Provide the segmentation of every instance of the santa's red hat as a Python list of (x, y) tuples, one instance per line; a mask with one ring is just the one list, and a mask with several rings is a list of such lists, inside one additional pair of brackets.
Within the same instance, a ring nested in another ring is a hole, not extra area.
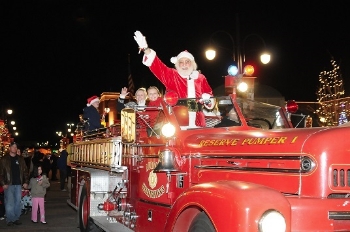
[(193, 55), (186, 50), (181, 52), (180, 52), (177, 57), (173, 57), (169, 60), (174, 64), (177, 63), (178, 60), (182, 58), (187, 58), (191, 60), (192, 61), (194, 61), (194, 59)]
[(87, 106), (91, 106), (94, 102), (99, 102), (100, 101), (98, 97), (99, 96), (93, 96), (87, 99), (87, 103), (88, 101)]

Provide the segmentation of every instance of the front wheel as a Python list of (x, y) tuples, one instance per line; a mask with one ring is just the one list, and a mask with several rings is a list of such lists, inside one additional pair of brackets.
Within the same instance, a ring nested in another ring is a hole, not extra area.
[(214, 232), (216, 231), (208, 216), (204, 213), (206, 212), (201, 212), (196, 216), (191, 224), (188, 232)]
[(93, 222), (91, 218), (87, 221), (89, 221), (88, 224), (89, 232), (104, 232), (104, 230), (100, 228)]

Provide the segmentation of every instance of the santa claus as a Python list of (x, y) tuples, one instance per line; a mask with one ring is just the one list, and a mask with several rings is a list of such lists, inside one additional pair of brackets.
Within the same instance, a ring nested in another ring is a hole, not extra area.
[[(171, 57), (171, 62), (175, 65), (175, 69), (166, 66), (158, 57), (155, 51), (149, 48), (145, 36), (139, 31), (134, 32), (134, 38), (138, 45), (140, 50), (144, 52), (143, 60), (143, 64), (149, 67), (152, 72), (164, 85), (167, 91), (173, 91), (177, 92), (180, 98), (187, 98), (200, 99), (198, 102), (203, 104), (207, 108), (212, 109), (215, 105), (212, 97), (212, 89), (208, 83), (206, 77), (197, 70), (197, 65), (192, 54), (185, 50), (181, 52), (175, 57)], [(205, 126), (204, 114), (200, 111), (189, 109), (189, 127)]]

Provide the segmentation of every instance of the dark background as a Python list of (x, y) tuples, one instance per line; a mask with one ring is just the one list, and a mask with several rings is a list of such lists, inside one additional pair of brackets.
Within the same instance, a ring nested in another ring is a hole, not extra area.
[(326, 1), (331, 3), (323, 3), (319, 1), (287, 2), (265, 1), (211, 1), (207, 3), (200, 1), (178, 1), (159, 3), (132, 1), (114, 1), (88, 0), (84, 1), (48, 0), (2, 1), (0, 7), (0, 55), (1, 59), (0, 74), (1, 82), (0, 101), (2, 108), (10, 107), (15, 111), (11, 118), (16, 120), (19, 136), (16, 141), (36, 140), (43, 141), (57, 139), (56, 131), (63, 131), (67, 129), (66, 123), (76, 123), (88, 97), (111, 91), (119, 92), (122, 87), (126, 86), (129, 73), (128, 55), (130, 54), (130, 68), (136, 88), (154, 85), (163, 88), (146, 66), (141, 64), (142, 54), (138, 54), (138, 48), (133, 36), (135, 31), (139, 30), (146, 36), (149, 47), (155, 50), (160, 58), (171, 67), (170, 58), (186, 49), (193, 54), (200, 69), (214, 88), (224, 84), (222, 76), (226, 75), (227, 68), (232, 61), (233, 45), (226, 33), (216, 34), (215, 42), (224, 48), (218, 50), (217, 59), (209, 62), (205, 58), (204, 51), (210, 43), (210, 37), (215, 31), (223, 30), (231, 35), (237, 46), (239, 37), (241, 48), (245, 52), (247, 61), (258, 64), (258, 55), (264, 44), (258, 37), (250, 36), (243, 45), (244, 38), (252, 33), (258, 34), (265, 42), (272, 56), (271, 64), (256, 66), (257, 81), (262, 84), (271, 86), (277, 90), (288, 100), (293, 99), (299, 101), (317, 101), (316, 92), (319, 86), (318, 76), (321, 71), (331, 70), (330, 60), (332, 56), (340, 66), (343, 77), (346, 97), (350, 87), (349, 78), (350, 53), (349, 49), (350, 33), (347, 26), (350, 21), (346, 1)]

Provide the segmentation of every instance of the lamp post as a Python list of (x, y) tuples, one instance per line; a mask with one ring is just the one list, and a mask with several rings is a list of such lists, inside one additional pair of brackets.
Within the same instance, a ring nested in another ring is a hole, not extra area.
[(264, 40), (260, 35), (253, 33), (246, 36), (245, 37), (243, 43), (243, 62), (245, 62), (245, 56), (246, 56), (244, 48), (245, 48), (245, 44), (248, 38), (254, 36), (259, 39), (262, 42), (264, 49), (265, 50), (261, 53), (260, 58), (261, 63), (266, 64), (268, 64), (270, 62), (271, 56), (266, 50), (267, 50), (267, 48), (266, 44)]
[[(247, 74), (245, 69), (244, 71), (243, 66), (243, 64), (246, 60), (245, 48), (245, 44), (248, 38), (254, 36), (256, 37), (262, 42), (264, 49), (263, 53), (261, 53), (260, 58), (261, 63), (265, 64), (269, 63), (271, 59), (271, 55), (266, 51), (267, 49), (266, 44), (264, 40), (260, 35), (256, 34), (250, 34), (244, 37), (242, 49), (243, 52), (240, 52), (239, 44), (235, 45), (235, 41), (231, 35), (231, 34), (225, 31), (220, 30), (213, 33), (210, 38), (211, 43), (212, 43), (216, 44), (214, 38), (218, 33), (224, 34), (227, 35), (232, 43), (232, 57), (233, 61), (237, 62), (237, 71), (236, 75), (239, 74), (244, 75), (242, 74)], [(216, 49), (214, 48), (210, 48), (206, 50), (205, 54), (207, 59), (211, 60), (215, 59), (216, 55)], [(236, 41), (239, 41), (239, 38), (236, 38)], [(219, 46), (222, 48), (224, 47)], [(218, 47), (217, 44), (216, 47)]]
[[(240, 89), (239, 85), (244, 84), (246, 92), (248, 89), (248, 85), (240, 80), (243, 77), (245, 81), (250, 82), (250, 90), (252, 91), (254, 84), (254, 77), (252, 77), (255, 68), (251, 65), (247, 65), (243, 68), (243, 64), (246, 60), (245, 48), (245, 44), (248, 39), (249, 38), (254, 36), (258, 38), (262, 43), (264, 50), (260, 57), (260, 61), (264, 64), (269, 63), (271, 58), (270, 54), (266, 50), (266, 44), (264, 40), (260, 35), (256, 34), (250, 34), (244, 37), (243, 41), (242, 52), (241, 51), (240, 41), (239, 26), (239, 19), (237, 13), (236, 18), (236, 37), (234, 40), (230, 33), (222, 30), (217, 31), (212, 34), (210, 38), (211, 43), (216, 44), (214, 38), (219, 34), (225, 34), (229, 38), (232, 43), (232, 59), (238, 65), (230, 65), (228, 68), (228, 76), (225, 77), (225, 89), (227, 93), (231, 93), (236, 94), (236, 89)], [(212, 48), (206, 50), (205, 55), (208, 60), (213, 60), (216, 56), (216, 50)], [(250, 94), (250, 98), (253, 98), (253, 92)], [(215, 46), (223, 48), (225, 47), (217, 46)]]
[[(10, 130), (10, 128), (8, 124), (8, 115), (12, 115), (13, 114), (13, 110), (9, 108), (2, 105), (1, 109), (0, 128), (0, 147), (2, 151), (1, 145), (2, 147), (3, 143), (4, 142), (9, 141), (13, 141), (13, 138), (11, 138), (11, 132), (13, 132), (13, 130)], [(9, 103), (5, 101), (3, 101), (2, 104), (6, 104), (9, 105)], [(15, 121), (11, 121), (11, 125), (14, 125)]]
[(2, 107), (1, 112), (1, 120), (3, 120), (6, 126), (7, 124), (7, 115), (9, 115), (13, 114), (13, 110), (11, 109), (6, 109), (6, 111), (4, 107)]
[(67, 123), (67, 126), (70, 127), (66, 130), (69, 132), (71, 132), (71, 127), (75, 125), (72, 123)]
[(74, 134), (72, 131), (71, 127), (75, 125), (72, 123), (67, 123), (67, 126), (70, 128), (67, 129), (68, 133), (66, 134), (66, 138), (68, 138), (68, 134), (71, 136), (75, 135)]
[[(256, 34), (250, 34), (245, 37), (244, 38), (242, 54), (241, 52), (235, 52), (240, 50), (235, 49), (235, 43), (233, 38), (228, 32), (224, 31), (215, 31), (211, 36), (211, 41), (215, 40), (214, 39), (214, 36), (219, 33), (223, 33), (227, 35), (230, 39), (232, 42), (233, 47), (232, 50), (232, 55), (233, 61), (237, 61), (237, 73), (240, 74), (244, 74), (243, 63), (245, 62), (246, 58), (245, 50), (244, 50), (247, 39), (252, 36), (255, 36), (260, 39), (262, 43), (264, 48), (264, 52), (260, 55), (260, 60), (263, 64), (267, 64), (270, 62), (271, 56), (266, 50), (266, 44), (263, 38), (260, 36)], [(216, 50), (213, 48), (208, 48), (205, 53), (208, 60), (213, 60), (216, 56)]]

